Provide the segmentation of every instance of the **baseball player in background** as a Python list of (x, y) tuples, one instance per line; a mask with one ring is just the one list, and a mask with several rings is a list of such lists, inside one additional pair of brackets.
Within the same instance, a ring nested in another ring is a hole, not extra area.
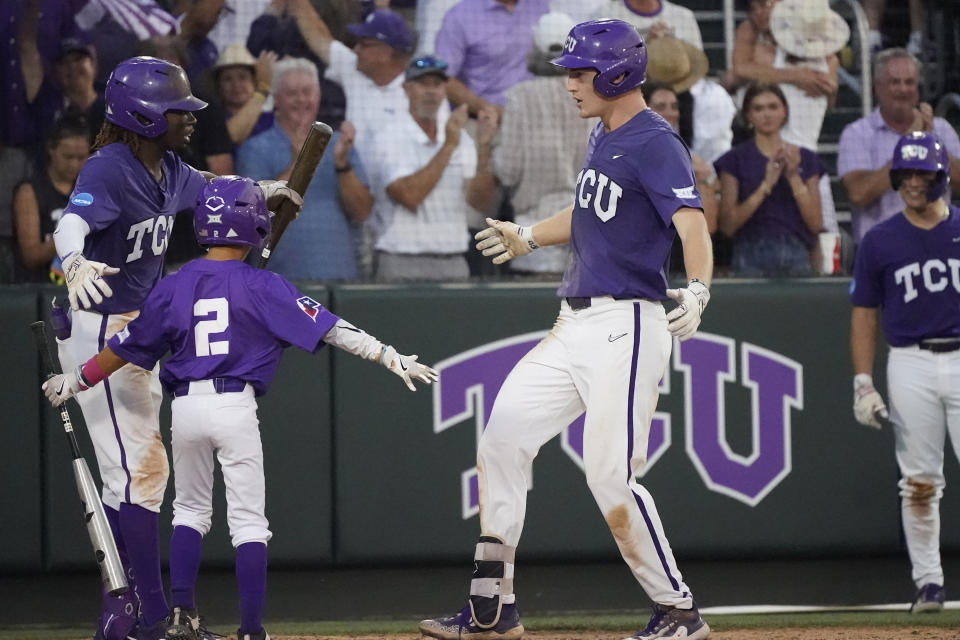
[[(110, 75), (105, 91), (106, 119), (94, 144), (96, 152), (84, 165), (53, 237), (61, 259), (72, 312), (69, 338), (58, 340), (60, 361), (68, 371), (102, 349), (108, 340), (139, 314), (145, 298), (162, 275), (163, 261), (176, 211), (193, 206), (200, 190), (213, 175), (199, 172), (182, 162), (174, 152), (188, 143), (196, 122), (195, 112), (207, 104), (193, 96), (184, 69), (171, 63), (146, 56), (122, 61)], [(94, 447), (103, 484), (102, 500), (123, 562), (134, 589), (117, 599), (104, 595), (96, 640), (154, 640), (162, 636), (169, 611), (161, 579), (158, 546), (158, 516), (169, 472), (166, 454), (159, 432), (160, 387), (155, 368), (129, 366), (79, 401)], [(302, 204), (302, 198), (280, 182), (267, 186), (275, 200), (290, 198)]]
[[(635, 479), (645, 463), (650, 425), (657, 401), (659, 380), (666, 375), (673, 335), (683, 341), (695, 333), (708, 300), (712, 265), (711, 245), (686, 146), (669, 124), (647, 107), (640, 91), (648, 56), (641, 37), (631, 25), (615, 19), (576, 24), (566, 39), (563, 53), (552, 62), (568, 69), (567, 88), (584, 118), (599, 117), (601, 121), (591, 133), (572, 206), (528, 228), (488, 219), (489, 228), (477, 234), (477, 247), (499, 264), (542, 246), (570, 242), (572, 258), (559, 290), (560, 312), (552, 331), (514, 367), (499, 392), (478, 447), (478, 461), (481, 531), (467, 606), (454, 616), (421, 621), (420, 633), (443, 640), (517, 638), (524, 634), (513, 590), (514, 559), (524, 520), (527, 489), (526, 469), (543, 445), (585, 411), (584, 466), (587, 483), (632, 573), (654, 603), (654, 613), (646, 627), (630, 638), (706, 638), (710, 634), (678, 569), (651, 496)], [(668, 289), (664, 270), (675, 233), (682, 239), (689, 284), (683, 289)], [(666, 315), (662, 302), (669, 297), (680, 304)]]
[(201, 541), (211, 525), (214, 453), (221, 464), (225, 484), (230, 532), (235, 551), (241, 618), (237, 640), (270, 640), (262, 624), (267, 562), (266, 546), (271, 537), (265, 514), (265, 486), (256, 397), (266, 393), (285, 347), (293, 345), (315, 354), (327, 343), (384, 366), (401, 378), (410, 390), (415, 391), (414, 380), (429, 384), (437, 378), (436, 370), (417, 362), (417, 356), (405, 356), (327, 310), (275, 273), (256, 269), (243, 262), (252, 247), (259, 250), (270, 232), (270, 217), (261, 188), (250, 179), (227, 175), (214, 179), (201, 189), (194, 216), (194, 228), (198, 243), (210, 249), (205, 257), (192, 261), (157, 284), (144, 303), (141, 314), (111, 338), (105, 348), (81, 366), (48, 380), (42, 388), (54, 406), (102, 382), (109, 384), (129, 363), (149, 372), (168, 351), (172, 354), (161, 367), (160, 382), (171, 396), (175, 494), (170, 565), (173, 607), (166, 631), (166, 640), (197, 640), (193, 589), (200, 564)]
[[(895, 437), (903, 527), (917, 592), (911, 612), (941, 611), (945, 600), (944, 578), (939, 549), (940, 529), (939, 503), (945, 486), (943, 471), (945, 437), (948, 430), (955, 449), (960, 441), (960, 277), (960, 209), (948, 204), (950, 160), (942, 143), (932, 133), (916, 132), (903, 136), (895, 146), (889, 180), (906, 205), (902, 212), (868, 230), (858, 248), (851, 287), (851, 349), (854, 372), (854, 413), (858, 423), (877, 428), (891, 424)], [(878, 307), (885, 337), (890, 346), (887, 368), (890, 413), (872, 380), (878, 325)]]

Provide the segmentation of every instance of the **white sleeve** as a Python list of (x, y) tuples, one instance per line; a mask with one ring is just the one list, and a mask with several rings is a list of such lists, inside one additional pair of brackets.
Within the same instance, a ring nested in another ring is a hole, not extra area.
[(65, 258), (67, 255), (76, 251), (82, 251), (85, 243), (85, 238), (90, 232), (90, 228), (87, 222), (82, 218), (75, 214), (67, 213), (59, 220), (53, 236), (57, 254), (61, 259)]
[(336, 323), (323, 337), (324, 342), (367, 360), (379, 361), (386, 345), (364, 331), (355, 327), (350, 323), (340, 318)]
[(344, 44), (338, 40), (333, 40), (330, 45), (329, 52), (329, 63), (324, 73), (325, 78), (341, 85), (345, 83), (346, 78), (352, 73), (359, 73), (356, 69), (356, 54)]

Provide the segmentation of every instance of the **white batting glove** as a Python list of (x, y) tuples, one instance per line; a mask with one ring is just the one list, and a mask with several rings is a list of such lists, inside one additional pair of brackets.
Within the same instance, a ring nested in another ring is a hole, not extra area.
[(67, 255), (62, 262), (64, 276), (68, 289), (68, 296), (71, 308), (79, 312), (81, 304), (84, 309), (90, 308), (92, 304), (100, 304), (104, 298), (112, 296), (112, 289), (102, 277), (119, 273), (119, 269), (100, 262), (86, 260), (80, 251), (74, 251)]
[(47, 379), (42, 385), (42, 389), (46, 397), (53, 407), (57, 407), (80, 392), (89, 388), (82, 381), (81, 370), (78, 366), (73, 372), (57, 374)]
[(710, 291), (700, 280), (692, 279), (686, 288), (665, 290), (667, 295), (679, 305), (667, 314), (668, 329), (671, 334), (682, 342), (692, 337), (700, 325), (702, 314), (710, 298)]
[(438, 380), (438, 372), (429, 366), (417, 362), (418, 355), (407, 356), (399, 354), (392, 346), (383, 346), (379, 362), (389, 370), (403, 379), (409, 390), (416, 391), (416, 387), (413, 383), (414, 379), (426, 384), (430, 384)]
[(861, 373), (856, 375), (854, 379), (854, 403), (853, 407), (856, 420), (863, 425), (879, 429), (885, 424), (889, 424), (889, 413), (882, 397), (874, 387), (871, 375)]
[(264, 194), (268, 210), (272, 212), (276, 211), (284, 200), (291, 200), (297, 207), (297, 217), (304, 202), (302, 196), (293, 189), (287, 185), (287, 181), (267, 180), (263, 180), (258, 182)]
[(540, 247), (533, 238), (532, 229), (512, 223), (486, 218), (486, 222), (490, 226), (474, 235), (477, 242), (476, 249), (481, 251), (484, 256), (494, 256), (491, 261), (495, 264), (502, 264), (515, 257), (525, 255)]

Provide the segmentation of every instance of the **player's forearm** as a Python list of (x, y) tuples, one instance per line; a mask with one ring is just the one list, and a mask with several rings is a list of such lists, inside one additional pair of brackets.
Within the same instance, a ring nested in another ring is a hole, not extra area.
[(854, 374), (865, 373), (872, 376), (875, 353), (877, 330), (877, 308), (854, 306), (851, 313), (851, 335), (850, 340), (851, 356)]
[(883, 194), (892, 188), (889, 176), (890, 162), (877, 170), (858, 170), (847, 173), (841, 179), (848, 193), (850, 203), (858, 207), (865, 207), (870, 205), (880, 198)]
[(340, 318), (334, 326), (323, 337), (324, 342), (352, 354), (367, 360), (375, 361), (380, 357), (384, 344), (371, 335)]
[(686, 207), (679, 210), (674, 214), (673, 221), (682, 244), (685, 268), (688, 280), (696, 279), (709, 286), (712, 280), (713, 264), (712, 245), (705, 218), (700, 210)]
[(570, 238), (573, 206), (571, 205), (550, 217), (532, 226), (533, 237), (537, 244), (541, 246), (548, 246), (567, 243)]
[(90, 230), (88, 223), (79, 216), (75, 214), (67, 214), (62, 217), (58, 223), (53, 237), (56, 248), (57, 255), (62, 258), (66, 257), (70, 253), (82, 251), (84, 247), (85, 237), (89, 234)]
[(455, 147), (445, 143), (424, 167), (414, 173), (396, 180), (387, 186), (386, 191), (388, 196), (414, 213), (418, 207), (436, 186), (449, 162)]

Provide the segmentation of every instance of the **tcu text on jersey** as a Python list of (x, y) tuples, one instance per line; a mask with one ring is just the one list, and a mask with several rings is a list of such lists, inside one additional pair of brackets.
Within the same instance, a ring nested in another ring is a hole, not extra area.
[(126, 263), (134, 262), (143, 256), (144, 248), (144, 240), (150, 233), (147, 246), (151, 249), (154, 256), (160, 256), (165, 253), (174, 221), (174, 216), (160, 216), (155, 218), (149, 218), (131, 225), (128, 232), (127, 240), (133, 240), (130, 252), (125, 259)]
[[(592, 200), (594, 213), (605, 223), (617, 214), (617, 204), (623, 193), (623, 188), (603, 173), (591, 168), (586, 170), (581, 170), (577, 178), (577, 186), (576, 190), (579, 207), (585, 210), (589, 208)], [(607, 190), (609, 194), (604, 205), (604, 195)]]
[(942, 259), (933, 258), (925, 261), (922, 265), (918, 262), (913, 262), (899, 268), (894, 272), (895, 282), (903, 288), (903, 302), (909, 302), (919, 297), (918, 286), (920, 283), (928, 292), (935, 293), (943, 291), (950, 285), (956, 292), (960, 294), (960, 260), (952, 258), (946, 260), (946, 265)]

